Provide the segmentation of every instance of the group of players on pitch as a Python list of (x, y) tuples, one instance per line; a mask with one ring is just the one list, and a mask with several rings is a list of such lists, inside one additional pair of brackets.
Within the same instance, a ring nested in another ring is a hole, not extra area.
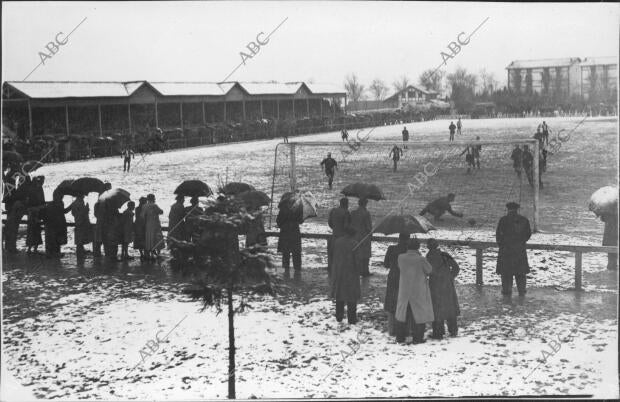
[[(534, 186), (534, 156), (528, 145), (521, 146), (517, 145), (512, 152), (510, 158), (513, 162), (513, 167), (519, 179), (522, 177), (522, 173), (524, 170), (530, 186)], [(544, 120), (538, 127), (536, 132), (533, 138), (539, 140), (539, 168), (538, 173), (539, 187), (543, 189), (542, 174), (546, 171), (550, 129)], [(458, 155), (461, 156), (465, 155), (465, 161), (467, 165), (467, 174), (469, 174), (475, 169), (480, 169), (481, 165), (481, 157), (482, 145), (469, 145)], [(397, 171), (399, 161), (407, 148), (407, 143), (409, 140), (409, 132), (405, 126), (402, 131), (403, 146), (394, 145), (389, 152), (388, 157), (393, 161), (393, 172)], [(328, 179), (328, 185), (331, 190), (337, 164), (337, 161), (331, 157), (331, 153), (328, 153), (326, 158), (321, 161), (320, 166), (323, 168)], [(449, 141), (453, 141), (455, 133), (462, 134), (462, 123), (460, 117), (456, 125), (452, 121), (449, 126)], [(342, 141), (348, 141), (348, 133), (346, 129), (341, 130)], [(476, 141), (480, 141), (480, 137), (476, 136)]]

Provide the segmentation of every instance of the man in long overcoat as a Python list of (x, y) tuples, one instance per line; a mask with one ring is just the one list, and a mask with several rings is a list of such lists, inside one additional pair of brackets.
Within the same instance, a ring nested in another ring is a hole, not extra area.
[(330, 210), (328, 218), (328, 224), (332, 231), (332, 235), (328, 241), (328, 271), (332, 272), (333, 251), (335, 240), (340, 237), (345, 235), (345, 229), (350, 225), (351, 217), (348, 208), (348, 198), (344, 197), (339, 200), (339, 207)]
[(531, 236), (531, 230), (529, 220), (522, 215), (518, 214), (519, 204), (514, 202), (510, 202), (505, 205), (508, 211), (506, 216), (500, 218), (496, 231), (496, 238), (499, 248), (496, 271), (496, 273), (501, 275), (502, 287), (502, 294), (505, 296), (512, 296), (513, 275), (515, 277), (518, 291), (520, 296), (524, 296), (526, 292), (526, 274), (530, 272), (530, 269), (527, 257), (526, 243)]
[[(172, 204), (168, 217), (168, 232), (167, 236), (172, 237), (178, 240), (188, 240), (186, 235), (186, 231), (184, 221), (185, 216), (184, 197), (183, 195), (177, 195), (175, 199), (177, 201)], [(170, 248), (171, 242), (168, 245)]]
[(355, 230), (348, 226), (345, 230), (345, 235), (336, 238), (334, 246), (333, 267), (333, 271), (331, 277), (331, 289), (330, 296), (336, 300), (336, 318), (339, 323), (344, 317), (344, 305), (347, 304), (347, 317), (349, 324), (355, 324), (357, 321), (356, 311), (357, 303), (361, 296), (361, 288), (360, 284), (359, 271), (355, 262), (355, 255), (354, 248), (356, 244), (355, 235)]
[(369, 262), (371, 255), (372, 220), (369, 212), (366, 208), (368, 201), (366, 198), (360, 198), (358, 202), (358, 208), (351, 212), (351, 225), (356, 232), (356, 240), (357, 242), (355, 251), (357, 262), (359, 265), (360, 275), (364, 277), (370, 276), (369, 267)]
[[(604, 229), (602, 245), (605, 246), (618, 246), (618, 213), (613, 213), (611, 214), (602, 214), (600, 218), (605, 224)], [(608, 255), (608, 259), (607, 270), (617, 270), (618, 260), (618, 255), (609, 253)]]
[(438, 242), (434, 239), (428, 239), (428, 251), (426, 258), (433, 268), (429, 278), (429, 285), (435, 319), (432, 324), (433, 330), (432, 338), (441, 339), (445, 333), (445, 326), (444, 321), (447, 322), (448, 329), (450, 336), (456, 336), (458, 331), (457, 326), (457, 316), (460, 315), (460, 311), (456, 291), (454, 284), (454, 278), (458, 275), (459, 267), (455, 260), (447, 253), (438, 248)]
[(301, 241), (300, 224), (303, 223), (303, 211), (301, 208), (295, 209), (291, 209), (286, 202), (281, 202), (279, 206), (280, 210), (276, 219), (276, 223), (280, 229), (277, 252), (282, 253), (282, 261), (283, 267), (287, 272), (290, 268), (290, 260), (292, 255), (294, 271), (299, 271), (301, 268)]
[(432, 271), (432, 267), (429, 263), (419, 252), (420, 242), (414, 238), (409, 241), (407, 253), (398, 256), (398, 264), (400, 271), (399, 290), (395, 318), (398, 322), (397, 327), (397, 335), (396, 340), (401, 343), (405, 341), (409, 321), (413, 327), (413, 343), (425, 343), (424, 336), (425, 324), (434, 322), (434, 315), (431, 296), (429, 287), (427, 277)]
[(400, 271), (398, 267), (398, 257), (399, 255), (407, 252), (407, 247), (410, 237), (409, 233), (400, 233), (398, 244), (389, 246), (386, 252), (384, 263), (384, 267), (389, 268), (389, 272), (387, 278), (386, 293), (384, 305), (384, 311), (386, 311), (388, 318), (388, 332), (390, 336), (395, 336), (395, 315), (397, 303), (399, 287)]

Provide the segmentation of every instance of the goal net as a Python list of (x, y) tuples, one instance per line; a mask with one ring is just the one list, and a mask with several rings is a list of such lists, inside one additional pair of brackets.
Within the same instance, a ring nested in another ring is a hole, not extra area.
[[(429, 201), (454, 193), (456, 197), (452, 204), (453, 210), (464, 214), (462, 219), (446, 213), (437, 226), (443, 229), (474, 228), (494, 230), (499, 218), (505, 214), (505, 203), (512, 201), (520, 203), (521, 207), (520, 213), (529, 219), (534, 230), (538, 222), (536, 217), (538, 184), (537, 177), (538, 161), (534, 158), (530, 175), (532, 182), (530, 186), (527, 172), (522, 168), (520, 176), (516, 171), (511, 158), (514, 148), (528, 146), (532, 155), (537, 155), (538, 149), (536, 140), (502, 141), (404, 142), (311, 142), (281, 143), (276, 147), (274, 164), (271, 214), (273, 227), (278, 210), (277, 204), (282, 194), (293, 189), (312, 192), (319, 204), (318, 216), (311, 221), (327, 225), (328, 210), (338, 205), (342, 189), (349, 184), (360, 182), (376, 184), (382, 191), (387, 200), (368, 202), (368, 208), (374, 223), (391, 214), (419, 214)], [(332, 188), (328, 188), (328, 179), (320, 164), (329, 152), (337, 162)], [(393, 159), (389, 152), (397, 145), (402, 151), (395, 172)], [(480, 147), (479, 158), (474, 158), (472, 167), (467, 156), (476, 147)], [(350, 209), (356, 208), (357, 200), (350, 200)], [(426, 217), (433, 222), (433, 218), (430, 214)]]

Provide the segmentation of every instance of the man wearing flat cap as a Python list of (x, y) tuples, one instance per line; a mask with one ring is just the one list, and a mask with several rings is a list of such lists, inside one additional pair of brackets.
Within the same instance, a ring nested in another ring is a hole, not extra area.
[(514, 202), (510, 202), (505, 205), (508, 211), (506, 216), (500, 217), (496, 232), (496, 238), (499, 248), (496, 271), (497, 274), (501, 275), (502, 287), (502, 294), (507, 297), (511, 296), (512, 292), (513, 276), (515, 277), (519, 296), (524, 296), (526, 292), (526, 274), (530, 272), (530, 269), (527, 257), (526, 243), (531, 236), (531, 230), (529, 220), (522, 215), (518, 214), (519, 204)]

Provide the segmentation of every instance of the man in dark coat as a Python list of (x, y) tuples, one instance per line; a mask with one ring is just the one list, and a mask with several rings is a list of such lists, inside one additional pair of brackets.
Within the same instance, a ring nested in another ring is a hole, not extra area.
[(407, 247), (410, 237), (409, 233), (400, 233), (398, 244), (389, 246), (386, 252), (384, 263), (384, 267), (389, 268), (386, 289), (386, 293), (384, 305), (384, 309), (388, 316), (388, 332), (390, 336), (395, 336), (395, 315), (398, 297), (400, 272), (398, 265), (398, 257), (399, 255), (407, 252)]
[(521, 175), (522, 167), (523, 152), (520, 147), (516, 145), (511, 154), (511, 158), (513, 162), (513, 168), (517, 174), (517, 175), (520, 179)]
[(280, 210), (276, 219), (276, 223), (280, 229), (277, 252), (282, 253), (282, 263), (285, 271), (289, 271), (291, 255), (293, 260), (293, 266), (295, 271), (301, 270), (301, 241), (300, 224), (303, 223), (303, 213), (302, 208), (292, 209), (285, 199), (279, 206)]
[(351, 212), (351, 225), (356, 232), (356, 240), (357, 242), (355, 252), (361, 276), (366, 277), (372, 275), (369, 271), (369, 262), (371, 255), (372, 220), (369, 212), (366, 208), (368, 201), (365, 197), (358, 200), (358, 208)]
[(502, 294), (509, 297), (512, 293), (513, 276), (515, 277), (518, 291), (520, 296), (524, 296), (526, 292), (526, 274), (530, 272), (530, 269), (527, 257), (526, 243), (531, 236), (531, 230), (529, 220), (523, 216), (518, 214), (519, 204), (514, 202), (510, 202), (505, 205), (508, 210), (508, 214), (500, 219), (496, 231), (496, 238), (499, 248), (496, 271), (497, 274), (501, 275), (502, 287)]
[[(618, 246), (618, 216), (616, 212), (612, 214), (602, 214), (600, 218), (605, 224), (602, 245), (605, 246)], [(607, 269), (615, 271), (617, 270), (618, 260), (618, 255), (609, 253), (608, 256), (608, 260)]]
[(355, 230), (351, 227), (345, 228), (345, 235), (339, 237), (335, 240), (334, 249), (333, 272), (331, 276), (331, 289), (330, 296), (336, 300), (336, 318), (339, 323), (344, 317), (344, 305), (347, 304), (347, 318), (349, 324), (355, 324), (357, 320), (356, 312), (357, 302), (361, 298), (360, 274), (355, 261), (355, 255), (354, 248), (356, 244), (355, 235)]
[(339, 207), (330, 210), (328, 220), (328, 224), (332, 231), (332, 235), (328, 241), (328, 271), (331, 272), (333, 253), (333, 249), (335, 241), (337, 238), (345, 235), (345, 229), (350, 225), (351, 219), (348, 209), (348, 198), (344, 197), (339, 200)]
[(61, 256), (61, 245), (67, 244), (67, 225), (65, 215), (65, 213), (69, 212), (70, 207), (65, 209), (62, 200), (62, 195), (56, 193), (53, 200), (46, 205), (42, 211), (42, 218), (44, 222), (45, 232), (45, 241), (46, 255), (48, 258)]
[[(409, 133), (406, 127), (406, 125), (402, 131), (402, 138), (404, 143), (408, 142), (409, 138)], [(403, 146), (404, 149), (407, 149), (407, 145), (405, 143)]]
[(426, 256), (427, 261), (432, 265), (433, 269), (429, 277), (429, 285), (435, 319), (432, 324), (433, 332), (432, 337), (436, 339), (441, 339), (445, 334), (445, 330), (444, 321), (447, 322), (448, 329), (450, 336), (456, 336), (458, 331), (457, 324), (457, 317), (460, 313), (457, 296), (454, 284), (454, 278), (459, 274), (459, 267), (455, 260), (447, 253), (439, 249), (438, 242), (434, 239), (429, 239), (427, 243), (429, 251)]
[(451, 205), (455, 198), (455, 194), (450, 192), (447, 196), (439, 198), (427, 204), (425, 208), (420, 212), (420, 215), (423, 215), (427, 213), (431, 213), (434, 217), (435, 220), (440, 220), (440, 217), (446, 212), (448, 212), (454, 216), (463, 217), (464, 214), (453, 211)]
[(449, 131), (450, 135), (449, 137), (449, 141), (454, 141), (454, 137), (456, 129), (456, 127), (453, 121), (452, 120), (449, 126)]
[[(184, 199), (185, 197), (182, 195), (177, 195), (175, 199), (177, 201), (171, 205), (169, 214), (168, 219), (168, 237), (172, 237), (178, 240), (186, 240), (186, 231), (184, 223), (185, 214)], [(167, 244), (170, 248), (171, 243)]]

